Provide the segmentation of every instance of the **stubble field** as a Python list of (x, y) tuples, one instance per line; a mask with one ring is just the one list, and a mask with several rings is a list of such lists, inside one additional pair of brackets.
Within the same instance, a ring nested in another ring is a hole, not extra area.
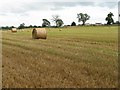
[(17, 33), (13, 33), (10, 31), (2, 31), (2, 67), (3, 71), (2, 72), (3, 78), (2, 83), (3, 81), (3, 88), (42, 88), (78, 88), (76, 87), (83, 88), (87, 87), (90, 88), (96, 88), (94, 87), (101, 88), (99, 87), (106, 88), (113, 88), (117, 87), (118, 81), (118, 27), (116, 26), (92, 26), (84, 27), (81, 26), (77, 27), (71, 27), (63, 28), (60, 32), (58, 28), (47, 28), (47, 34), (48, 32), (47, 38), (46, 40), (42, 39), (38, 39), (34, 40), (31, 35), (32, 29), (30, 29), (22, 31), (18, 31)]

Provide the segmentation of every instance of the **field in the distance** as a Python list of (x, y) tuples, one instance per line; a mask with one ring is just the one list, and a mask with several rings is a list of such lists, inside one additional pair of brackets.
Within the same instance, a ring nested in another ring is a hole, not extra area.
[(53, 28), (47, 29), (47, 31), (48, 35), (46, 40), (40, 39), (34, 40), (31, 35), (32, 29), (21, 31), (16, 32), (18, 33), (13, 33), (9, 31), (3, 31), (2, 34), (2, 54), (3, 66), (2, 64), (3, 70), (3, 87), (13, 87), (17, 88), (34, 87), (54, 88), (63, 87), (70, 87), (68, 88), (78, 87), (82, 88), (87, 87), (91, 88), (98, 87), (96, 88), (105, 87), (103, 88), (108, 87), (113, 88), (117, 87), (117, 78), (117, 72), (118, 46), (118, 27), (116, 26), (110, 26), (112, 27), (104, 26), (95, 26), (91, 27), (87, 26), (89, 27), (74, 27), (62, 28), (62, 32), (61, 30), (60, 32), (58, 28)]

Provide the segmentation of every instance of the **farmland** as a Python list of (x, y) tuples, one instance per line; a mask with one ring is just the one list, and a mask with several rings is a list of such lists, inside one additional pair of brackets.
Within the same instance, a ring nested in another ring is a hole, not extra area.
[(76, 87), (83, 88), (87, 87), (90, 88), (96, 88), (94, 87), (101, 88), (99, 87), (106, 88), (113, 88), (117, 87), (118, 63), (118, 28), (117, 26), (89, 26), (83, 27), (78, 26), (80, 27), (64, 27), (60, 32), (58, 28), (47, 28), (47, 39), (32, 39), (31, 33), (33, 29), (29, 29), (22, 31), (18, 31), (17, 33), (13, 33), (10, 31), (2, 31), (2, 60), (3, 78), (2, 82), (3, 87), (8, 88), (6, 87), (13, 88), (11, 87), (18, 88), (58, 88), (62, 87), (67, 88), (78, 88)]

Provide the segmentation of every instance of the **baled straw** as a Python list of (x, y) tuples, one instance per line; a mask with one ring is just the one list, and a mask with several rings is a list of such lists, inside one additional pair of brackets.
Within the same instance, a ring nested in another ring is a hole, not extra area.
[(12, 32), (17, 32), (17, 29), (16, 28), (12, 28), (11, 31)]
[(45, 28), (34, 28), (32, 32), (32, 38), (35, 39), (46, 39), (47, 37), (47, 32)]

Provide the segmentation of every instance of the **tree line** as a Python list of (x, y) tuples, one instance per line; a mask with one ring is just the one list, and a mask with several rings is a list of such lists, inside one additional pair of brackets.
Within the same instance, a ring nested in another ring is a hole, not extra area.
[[(20, 24), (17, 28), (19, 29), (30, 28), (35, 28), (48, 27), (59, 27), (63, 26), (64, 22), (63, 21), (60, 17), (59, 15), (53, 15), (51, 20), (53, 20), (51, 21), (55, 23), (55, 26), (51, 26), (51, 22), (50, 21), (46, 19), (42, 19), (43, 22), (41, 26), (35, 26), (37, 25), (31, 26), (33, 25), (27, 26), (25, 26), (25, 23)], [(82, 13), (78, 13), (77, 16), (78, 22), (80, 23), (81, 21), (83, 26), (84, 26), (86, 22), (86, 21), (90, 19), (90, 16), (89, 15), (85, 13), (86, 14)], [(114, 16), (112, 12), (108, 13), (108, 14), (105, 19), (107, 21), (107, 25), (116, 24), (120, 24), (120, 22), (118, 21), (114, 22), (113, 17)], [(7, 26), (5, 27), (0, 27), (3, 29), (7, 29), (16, 28), (13, 26), (9, 27)], [(74, 21), (71, 23), (72, 24), (68, 26), (76, 26), (76, 24)]]
[[(78, 22), (82, 22), (82, 25), (85, 25), (86, 21), (90, 19), (90, 16), (89, 15), (85, 13), (86, 14), (80, 13), (78, 15), (77, 13)], [(64, 24), (63, 20), (59, 18), (59, 15), (55, 15), (51, 17), (53, 17), (52, 21), (53, 20), (54, 23), (55, 21), (56, 27), (60, 27)], [(114, 16), (112, 12), (110, 12), (105, 19), (107, 21), (107, 25), (115, 24), (114, 23), (113, 16)], [(52, 26), (50, 25), (50, 21), (46, 20), (48, 19), (43, 19), (42, 27), (48, 27)], [(76, 26), (76, 23), (73, 21), (71, 24), (71, 26)], [(119, 24), (119, 21), (116, 21), (118, 22), (114, 22), (117, 24)]]

